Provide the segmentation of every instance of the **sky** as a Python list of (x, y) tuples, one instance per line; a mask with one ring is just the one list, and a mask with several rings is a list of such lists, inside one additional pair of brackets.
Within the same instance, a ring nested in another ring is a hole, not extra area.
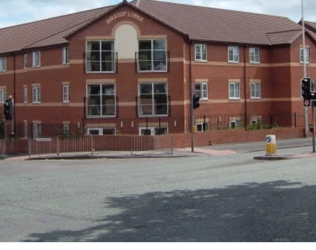
[[(48, 18), (90, 9), (116, 4), (123, 0), (0, 0), (0, 28), (11, 26), (19, 24)], [(162, 1), (180, 3), (226, 9), (243, 11), (266, 14), (273, 15), (284, 16), (289, 18), (296, 22), (300, 20), (302, 16), (302, 10), (301, 6), (302, 0), (164, 0)], [(308, 21), (312, 21), (316, 22), (316, 0), (304, 0), (304, 19)]]

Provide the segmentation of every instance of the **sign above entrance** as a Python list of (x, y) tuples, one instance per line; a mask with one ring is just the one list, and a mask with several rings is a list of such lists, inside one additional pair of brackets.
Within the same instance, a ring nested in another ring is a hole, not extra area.
[(123, 12), (119, 12), (112, 15), (106, 20), (107, 24), (109, 24), (116, 19), (121, 18), (122, 18), (126, 17), (135, 19), (139, 21), (140, 22), (141, 22), (145, 19), (143, 17), (134, 12), (124, 11)]

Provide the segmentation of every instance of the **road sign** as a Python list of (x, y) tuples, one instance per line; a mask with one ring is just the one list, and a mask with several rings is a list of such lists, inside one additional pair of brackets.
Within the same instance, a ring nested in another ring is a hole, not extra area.
[(312, 102), (308, 99), (305, 99), (304, 101), (304, 105), (305, 107), (309, 107), (311, 103)]
[(271, 143), (271, 137), (269, 136), (268, 135), (266, 139), (267, 143)]

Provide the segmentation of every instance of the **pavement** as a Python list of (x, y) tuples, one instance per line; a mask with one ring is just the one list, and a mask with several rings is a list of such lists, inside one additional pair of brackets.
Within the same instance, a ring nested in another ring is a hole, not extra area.
[[(228, 144), (200, 147), (194, 147), (194, 152), (191, 152), (191, 148), (185, 148), (175, 149), (172, 153), (167, 151), (140, 152), (132, 154), (128, 152), (94, 152), (93, 154), (90, 152), (83, 152), (63, 153), (58, 156), (56, 154), (34, 155), (30, 157), (26, 155), (9, 157), (4, 160), (9, 161), (39, 160), (72, 160), (103, 159), (107, 159), (152, 158), (168, 158), (189, 157), (206, 155), (204, 156), (217, 156), (239, 154), (258, 152), (259, 155), (252, 157), (256, 160), (284, 160), (309, 157), (314, 156), (312, 152), (312, 138), (300, 138), (296, 139), (277, 140), (277, 152), (273, 155), (265, 155), (266, 145), (266, 141), (234, 144)], [(297, 152), (293, 153), (293, 150), (289, 153), (283, 151), (287, 149), (295, 149), (297, 147)], [(299, 149), (310, 146), (310, 150), (302, 152)], [(281, 154), (277, 153), (279, 149), (283, 149)]]

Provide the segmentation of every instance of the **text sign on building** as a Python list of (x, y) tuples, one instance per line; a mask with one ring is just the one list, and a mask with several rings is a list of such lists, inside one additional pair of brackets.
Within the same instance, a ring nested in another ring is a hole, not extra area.
[(107, 24), (109, 24), (116, 19), (121, 18), (127, 17), (130, 18), (138, 20), (140, 22), (141, 22), (145, 19), (143, 17), (134, 12), (124, 11), (120, 12), (119, 12), (112, 15), (106, 20)]

